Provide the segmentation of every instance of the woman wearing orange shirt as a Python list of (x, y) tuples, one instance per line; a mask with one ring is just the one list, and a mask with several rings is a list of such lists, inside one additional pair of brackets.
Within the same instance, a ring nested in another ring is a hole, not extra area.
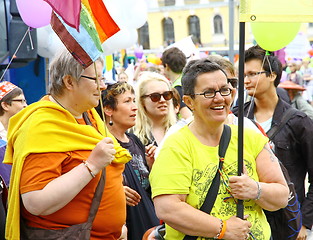
[[(102, 120), (93, 108), (98, 105), (100, 97), (100, 90), (106, 88), (102, 77), (103, 61), (100, 57), (95, 63), (84, 69), (72, 56), (69, 52), (64, 51), (51, 62), (50, 69), (50, 93), (38, 102), (30, 105), (12, 118), (9, 126), (7, 151), (5, 162), (13, 164), (12, 172), (6, 233), (6, 239), (20, 239), (19, 217), (21, 212), (22, 223), (27, 226), (30, 232), (40, 229), (58, 230), (82, 223), (87, 222), (91, 205), (102, 170), (106, 170), (105, 186), (98, 210), (92, 223), (90, 239), (120, 239), (121, 231), (126, 219), (125, 197), (122, 182), (123, 162), (127, 162), (130, 158), (129, 153), (118, 144), (115, 138), (106, 131)], [(46, 239), (60, 239), (46, 237)], [(35, 237), (29, 239), (40, 239)]]

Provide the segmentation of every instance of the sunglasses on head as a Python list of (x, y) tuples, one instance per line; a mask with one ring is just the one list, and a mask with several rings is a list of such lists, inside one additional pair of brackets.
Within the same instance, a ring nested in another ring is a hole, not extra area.
[(152, 102), (156, 102), (160, 101), (162, 95), (163, 97), (166, 101), (167, 101), (173, 98), (173, 92), (171, 91), (166, 91), (161, 94), (159, 93), (152, 93), (148, 95), (144, 95), (142, 96), (143, 98), (150, 97), (150, 98)]

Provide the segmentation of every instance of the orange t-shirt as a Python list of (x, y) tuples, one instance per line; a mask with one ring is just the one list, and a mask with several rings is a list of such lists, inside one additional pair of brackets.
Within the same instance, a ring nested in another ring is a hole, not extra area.
[[(126, 220), (126, 207), (125, 196), (122, 183), (122, 173), (124, 169), (124, 164), (113, 163), (106, 167), (106, 178), (105, 187), (100, 205), (92, 227), (91, 236), (91, 240), (109, 239), (119, 239), (122, 227)], [(23, 167), (20, 184), (20, 194), (32, 191), (43, 189), (49, 182), (74, 168), (88, 158), (90, 151), (82, 150), (77, 151), (56, 153), (33, 153), (26, 157)], [(100, 179), (100, 172), (96, 177), (89, 182), (74, 199), (61, 209), (52, 214), (44, 216), (36, 216), (31, 214), (22, 206), (22, 217), (26, 220), (26, 224), (33, 227), (57, 229), (66, 227), (87, 221), (90, 207), (96, 187)]]

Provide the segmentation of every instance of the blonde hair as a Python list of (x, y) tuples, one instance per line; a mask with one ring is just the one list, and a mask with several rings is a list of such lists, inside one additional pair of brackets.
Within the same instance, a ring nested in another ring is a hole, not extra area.
[[(148, 83), (156, 81), (163, 82), (168, 86), (168, 91), (172, 90), (170, 83), (164, 76), (158, 73), (154, 72), (143, 72), (139, 78), (137, 85), (136, 92), (136, 100), (138, 108), (136, 123), (134, 128), (134, 132), (137, 137), (142, 141), (145, 146), (154, 139), (151, 139), (152, 123), (151, 119), (148, 117), (147, 112), (143, 103), (143, 96), (147, 94), (147, 89), (146, 87)], [(164, 125), (166, 132), (176, 121), (176, 115), (174, 109), (173, 102), (174, 101), (170, 100), (169, 105), (169, 112), (164, 119)]]

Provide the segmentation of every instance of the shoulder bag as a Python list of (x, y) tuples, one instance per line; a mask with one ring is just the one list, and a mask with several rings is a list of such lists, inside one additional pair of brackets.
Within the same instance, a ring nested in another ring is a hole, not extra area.
[(23, 219), (21, 217), (21, 235), (20, 239), (23, 240), (66, 240), (89, 240), (93, 222), (99, 207), (104, 189), (105, 181), (105, 169), (103, 169), (100, 180), (98, 184), (92, 201), (87, 222), (79, 224), (73, 225), (69, 227), (57, 230), (37, 228), (28, 226), (24, 223)]

